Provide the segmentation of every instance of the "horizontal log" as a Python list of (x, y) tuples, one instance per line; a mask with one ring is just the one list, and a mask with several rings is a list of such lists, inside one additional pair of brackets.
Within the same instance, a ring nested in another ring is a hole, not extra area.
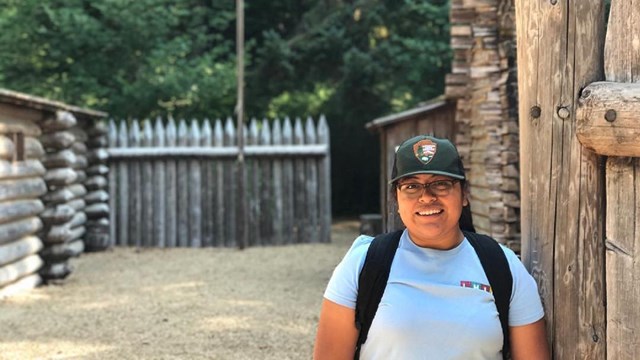
[(36, 236), (27, 236), (17, 240), (0, 246), (0, 265), (11, 263), (33, 254), (37, 254), (43, 247), (42, 241)]
[(40, 269), (43, 264), (42, 259), (37, 255), (31, 255), (16, 262), (9, 264), (0, 267), (0, 286), (4, 286), (13, 282), (18, 279), (23, 277), (34, 273)]
[(84, 234), (85, 230), (85, 226), (75, 227), (71, 227), (68, 224), (52, 226), (47, 233), (43, 239), (44, 243), (48, 245), (51, 244), (67, 243), (80, 238)]
[(84, 239), (86, 251), (102, 251), (107, 249), (112, 246), (112, 244), (108, 232), (100, 233), (89, 232), (85, 235)]
[(86, 156), (84, 155), (78, 154), (76, 158), (75, 164), (74, 162), (71, 166), (75, 169), (85, 169), (88, 165), (88, 160)]
[(87, 177), (86, 173), (82, 170), (75, 170), (76, 172), (76, 177), (77, 175), (75, 182), (78, 183), (83, 183), (87, 178)]
[(3, 202), (0, 202), (0, 224), (9, 222), (18, 219), (31, 216), (36, 216), (44, 210), (44, 206), (41, 200), (37, 199), (27, 199), (25, 200), (19, 200)]
[(13, 142), (10, 138), (6, 136), (0, 135), (0, 159), (4, 159), (8, 160), (12, 159), (15, 151), (15, 147)]
[(109, 205), (105, 203), (96, 203), (87, 206), (84, 211), (85, 211), (87, 216), (91, 219), (101, 218), (104, 217), (108, 217), (109, 213)]
[(42, 177), (45, 173), (45, 168), (41, 162), (37, 160), (29, 160), (14, 162), (4, 160), (0, 160), (0, 179), (14, 179), (32, 177)]
[(25, 292), (34, 288), (41, 284), (42, 281), (40, 276), (37, 274), (33, 274), (24, 277), (12, 283), (0, 288), (0, 299), (8, 297), (13, 296), (20, 293)]
[[(110, 158), (134, 158), (145, 157), (149, 158), (158, 157), (197, 157), (234, 158), (238, 156), (238, 148), (226, 146), (224, 147), (174, 147), (170, 148), (164, 147), (130, 148), (108, 148)], [(316, 145), (299, 145), (261, 146), (254, 146), (250, 145), (244, 147), (244, 152), (246, 157), (286, 157), (309, 156), (323, 156), (328, 154), (329, 149), (327, 145), (321, 144)]]
[(46, 264), (40, 269), (39, 273), (44, 281), (57, 280), (63, 279), (67, 276), (73, 271), (73, 267), (66, 261), (62, 261), (64, 262), (50, 263)]
[(86, 202), (83, 200), (85, 199), (75, 199), (68, 202), (67, 205), (71, 207), (77, 211), (81, 211), (82, 210), (86, 207)]
[(73, 208), (65, 204), (61, 204), (54, 207), (46, 209), (45, 211), (40, 214), (40, 218), (41, 218), (45, 225), (49, 226), (62, 224), (66, 223), (71, 220), (77, 211)]
[(106, 122), (98, 121), (92, 124), (87, 131), (87, 133), (90, 137), (94, 137), (103, 135), (108, 134), (108, 127)]
[(0, 201), (12, 200), (17, 199), (36, 198), (46, 193), (47, 189), (46, 185), (42, 178), (24, 178), (26, 179), (8, 180), (0, 180)]
[(85, 196), (85, 200), (88, 205), (90, 204), (101, 203), (106, 203), (109, 199), (109, 195), (106, 191), (102, 190), (97, 190), (89, 193)]
[(41, 159), (45, 154), (44, 148), (41, 143), (37, 138), (31, 137), (25, 137), (25, 159)]
[(99, 175), (105, 175), (109, 173), (109, 168), (107, 165), (101, 164), (96, 164), (98, 165), (93, 165), (89, 167), (86, 171), (86, 172), (88, 176)]
[(71, 132), (67, 131), (59, 131), (49, 134), (45, 134), (40, 137), (40, 141), (45, 149), (59, 150), (69, 148), (75, 141), (75, 136)]
[(5, 244), (23, 237), (34, 234), (42, 228), (42, 223), (39, 217), (30, 217), (0, 225), (0, 245)]
[(62, 204), (68, 202), (76, 197), (71, 190), (69, 190), (67, 186), (63, 188), (60, 188), (49, 192), (43, 196), (42, 195), (42, 200), (48, 205), (53, 205)]
[(77, 172), (71, 168), (55, 168), (47, 171), (44, 177), (45, 182), (50, 186), (63, 186), (68, 185), (73, 183), (77, 180), (78, 176)]
[(96, 137), (90, 138), (87, 142), (88, 147), (93, 148), (104, 148), (108, 146), (108, 137), (104, 135)]
[(92, 149), (92, 150), (88, 152), (87, 159), (89, 163), (94, 164), (99, 163), (103, 163), (107, 161), (109, 157), (110, 153), (105, 149), (100, 148), (98, 149)]
[(52, 168), (73, 167), (77, 160), (76, 154), (70, 149), (66, 149), (57, 152), (49, 153), (44, 156), (43, 163), (47, 168)]
[(106, 177), (99, 175), (95, 175), (97, 176), (93, 176), (86, 181), (85, 185), (88, 190), (92, 191), (97, 190), (104, 189), (108, 186), (108, 181)]
[(576, 117), (576, 134), (582, 145), (601, 155), (627, 157), (640, 157), (640, 105), (640, 83), (595, 82), (590, 84), (583, 90), (579, 99)]
[(71, 147), (71, 148), (76, 154), (83, 155), (87, 155), (88, 153), (88, 149), (86, 145), (82, 142), (81, 142), (75, 141)]
[(75, 257), (81, 255), (85, 248), (84, 242), (81, 240), (76, 240), (69, 243), (56, 244), (49, 246), (40, 252), (40, 256), (47, 262), (64, 262), (70, 258)]
[(45, 119), (42, 124), (42, 128), (44, 132), (53, 132), (61, 130), (69, 129), (77, 124), (77, 119), (72, 113), (65, 111), (59, 110), (54, 115)]

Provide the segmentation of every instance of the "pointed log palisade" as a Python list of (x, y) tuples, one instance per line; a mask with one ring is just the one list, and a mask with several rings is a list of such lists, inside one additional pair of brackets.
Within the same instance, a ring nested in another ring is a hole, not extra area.
[[(245, 190), (241, 199), (237, 197), (236, 158), (238, 153), (236, 128), (232, 119), (178, 121), (157, 119), (153, 127), (149, 121), (125, 123), (111, 120), (108, 127), (110, 186), (111, 230), (112, 237), (117, 245), (167, 247), (182, 247), (237, 246), (241, 243), (250, 246), (319, 242), (330, 242), (331, 211), (330, 160), (329, 130), (325, 118), (321, 117), (317, 122), (310, 118), (304, 120), (251, 120), (245, 130)], [(246, 234), (242, 242), (236, 238), (238, 234)]]

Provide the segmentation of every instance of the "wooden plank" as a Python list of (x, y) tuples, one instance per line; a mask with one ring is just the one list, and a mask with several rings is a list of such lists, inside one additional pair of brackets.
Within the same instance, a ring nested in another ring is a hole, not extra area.
[[(170, 158), (166, 160), (165, 187), (166, 207), (164, 220), (165, 224), (166, 247), (173, 247), (177, 246), (178, 240), (177, 228), (178, 226), (176, 213), (178, 204), (177, 191), (177, 165), (175, 160)], [(166, 147), (173, 147), (177, 145), (177, 130), (175, 122), (173, 118), (169, 117), (167, 124), (165, 135), (166, 135)]]
[[(226, 201), (225, 186), (224, 172), (225, 168), (223, 160), (218, 158), (215, 165), (215, 180), (216, 198), (215, 202), (217, 205), (215, 209), (215, 231), (214, 244), (217, 246), (225, 246), (225, 214), (226, 210), (225, 207)], [(224, 146), (224, 137), (222, 123), (220, 119), (217, 119), (214, 128), (214, 147), (220, 147)]]
[(0, 225), (0, 245), (9, 243), (23, 237), (28, 236), (34, 234), (39, 231), (42, 227), (42, 222), (36, 215), (31, 217), (25, 218), (11, 222)]
[[(247, 244), (250, 246), (258, 245), (261, 239), (260, 218), (262, 213), (261, 209), (260, 192), (260, 180), (261, 176), (260, 172), (259, 159), (253, 158), (247, 158), (247, 189), (244, 190), (248, 193), (248, 207), (249, 211), (248, 218), (248, 239)], [(250, 123), (248, 131), (247, 146), (259, 145), (259, 134), (258, 123), (256, 119), (252, 119)]]
[(32, 289), (36, 287), (41, 284), (42, 280), (38, 274), (33, 274), (24, 277), (10, 284), (0, 287), (0, 299), (10, 297), (15, 295)]
[[(177, 146), (179, 147), (165, 148), (154, 147), (148, 148), (109, 148), (108, 153), (110, 158), (154, 158), (170, 156), (175, 157), (208, 157), (233, 159), (237, 158), (238, 152), (238, 148), (234, 146), (226, 146), (210, 148), (196, 148)], [(323, 157), (328, 151), (328, 147), (326, 144), (322, 145), (306, 145), (305, 144), (292, 146), (271, 146), (266, 148), (261, 146), (245, 146), (245, 156), (270, 158), (273, 157), (293, 157), (310, 156)]]
[[(117, 206), (117, 191), (118, 167), (114, 165), (113, 161), (108, 160), (108, 165), (98, 164), (91, 164), (87, 171), (89, 175), (105, 174), (100, 170), (103, 169), (108, 173), (109, 183), (108, 192), (110, 196), (109, 201), (110, 212), (109, 219), (109, 237), (111, 245), (115, 245), (118, 242), (116, 233), (118, 225), (117, 220), (118, 207)], [(117, 128), (114, 120), (110, 119), (108, 122), (106, 131), (107, 133), (108, 147), (113, 147), (117, 146)]]
[(606, 167), (606, 182), (607, 200), (606, 215), (607, 219), (606, 228), (606, 263), (607, 285), (607, 359), (637, 359), (640, 354), (640, 349), (636, 346), (638, 337), (636, 324), (640, 324), (640, 316), (637, 311), (639, 293), (635, 288), (638, 280), (639, 266), (634, 264), (638, 256), (637, 232), (638, 228), (638, 210), (640, 181), (633, 172), (634, 165), (638, 163), (637, 159), (618, 157), (613, 157), (608, 159)]
[[(153, 190), (154, 176), (152, 159), (143, 159), (141, 162), (141, 218), (141, 242), (142, 246), (158, 246), (153, 232), (154, 222), (153, 224), (154, 207)], [(142, 122), (141, 143), (141, 147), (151, 147), (153, 144), (153, 132), (150, 120), (146, 119)]]
[[(235, 181), (234, 174), (236, 174), (236, 168), (235, 160), (224, 160), (224, 188), (226, 193), (224, 206), (225, 208), (225, 232), (224, 245), (230, 247), (234, 247), (237, 245), (236, 236), (236, 212), (237, 182)], [(234, 127), (234, 124), (231, 118), (227, 118), (224, 127), (224, 146), (231, 146), (236, 144), (236, 131)]]
[(4, 202), (0, 202), (0, 224), (10, 222), (25, 217), (32, 216), (36, 216), (44, 210), (44, 206), (41, 200), (37, 199), (22, 199), (18, 200)]
[[(319, 164), (318, 177), (319, 175), (319, 189), (320, 209), (319, 207), (321, 221), (320, 226), (320, 242), (331, 242), (331, 225), (332, 221), (331, 206), (331, 169), (330, 152), (328, 151), (326, 155), (322, 159)], [(329, 128), (325, 116), (323, 115), (319, 119), (317, 134), (318, 132), (318, 143), (329, 146), (330, 140)]]
[(4, 201), (21, 199), (32, 198), (36, 198), (46, 193), (47, 189), (46, 185), (42, 178), (25, 178), (27, 179), (11, 180), (0, 180), (0, 201)]
[[(306, 197), (305, 178), (305, 166), (304, 159), (298, 158), (294, 161), (294, 207), (294, 243), (302, 243), (306, 241), (304, 232), (308, 225), (308, 221), (307, 210), (305, 206)], [(294, 123), (293, 138), (294, 143), (299, 145), (304, 144), (304, 133), (301, 118), (296, 118)]]
[[(260, 226), (260, 239), (258, 239), (258, 244), (263, 245), (272, 245), (272, 223), (270, 217), (272, 214), (272, 198), (273, 192), (271, 188), (272, 168), (272, 162), (268, 159), (259, 159), (260, 174), (261, 174), (259, 191), (260, 207), (259, 228)], [(259, 144), (265, 148), (269, 146), (271, 142), (271, 128), (268, 120), (263, 118), (259, 140)]]
[[(189, 220), (189, 246), (194, 247), (202, 247), (202, 231), (201, 187), (201, 167), (198, 158), (191, 158), (188, 164), (188, 200), (189, 206), (188, 210)], [(200, 143), (200, 128), (198, 122), (194, 118), (191, 122), (188, 138), (187, 145), (193, 147), (199, 147)]]
[[(607, 359), (638, 359), (640, 355), (638, 340), (640, 333), (640, 315), (637, 310), (640, 305), (640, 290), (637, 285), (640, 278), (640, 214), (640, 162), (639, 158), (609, 157), (606, 166), (606, 220), (606, 280), (607, 306), (606, 310), (607, 322)], [(640, 30), (637, 25), (640, 20), (640, 3), (636, 0), (630, 1), (612, 0), (605, 46), (605, 56), (604, 65), (607, 81), (629, 83), (638, 86), (640, 82)], [(640, 116), (637, 112), (631, 115), (631, 123), (637, 124)], [(625, 140), (627, 135), (633, 135), (634, 131), (631, 127), (621, 140)], [(618, 116), (613, 123), (619, 122)], [(637, 103), (639, 97), (632, 100)]]
[[(283, 188), (283, 161), (279, 158), (274, 158), (272, 165), (272, 181), (273, 201), (271, 214), (273, 234), (273, 245), (279, 245), (284, 243), (284, 221), (283, 198), (283, 193), (287, 190)], [(278, 146), (282, 144), (282, 127), (279, 119), (275, 119), (273, 123), (272, 136), (272, 142), (273, 146)]]
[(37, 254), (43, 247), (42, 241), (36, 236), (26, 236), (15, 241), (0, 245), (0, 266), (13, 262), (32, 254)]
[[(142, 219), (141, 213), (142, 201), (141, 196), (142, 192), (141, 169), (141, 161), (137, 159), (129, 162), (129, 181), (127, 197), (129, 198), (130, 215), (129, 228), (129, 241), (128, 245), (133, 246), (142, 246), (142, 227), (141, 225)], [(140, 147), (140, 129), (138, 120), (134, 119), (131, 124), (129, 134), (129, 147)]]
[(588, 85), (583, 91), (578, 104), (577, 123), (577, 135), (582, 145), (586, 147), (600, 155), (640, 157), (640, 145), (637, 141), (640, 137), (640, 122), (637, 117), (640, 112), (640, 83), (595, 82)]
[[(128, 194), (129, 188), (129, 164), (125, 161), (117, 161), (116, 164), (118, 176), (118, 199), (117, 203), (118, 221), (118, 234), (116, 243), (119, 245), (129, 245), (129, 198)], [(117, 138), (119, 148), (128, 146), (128, 129), (125, 121), (121, 121)]]
[(534, 2), (518, 0), (516, 4), (518, 17), (518, 63), (522, 190), (522, 259), (537, 280), (547, 316), (547, 327), (555, 358), (603, 359), (605, 355), (605, 344), (604, 289), (602, 245), (603, 231), (601, 212), (602, 185), (601, 161), (596, 155), (581, 147), (576, 138), (572, 110), (576, 108), (578, 93), (581, 88), (602, 76), (598, 71), (604, 25), (602, 17), (603, 1), (577, 2)]
[[(189, 185), (188, 181), (189, 177), (188, 170), (189, 170), (188, 163), (184, 161), (177, 161), (177, 201), (178, 199), (177, 214), (178, 219), (177, 228), (178, 237), (177, 240), (177, 246), (184, 247), (188, 246), (190, 237), (189, 216)], [(177, 143), (178, 146), (187, 146), (188, 142), (188, 128), (185, 120), (181, 119), (178, 124)]]
[[(207, 247), (213, 246), (214, 232), (215, 227), (214, 208), (216, 205), (214, 198), (215, 189), (214, 187), (215, 167), (213, 159), (201, 159), (202, 177), (202, 199), (201, 203), (202, 209), (202, 246)], [(212, 127), (209, 119), (205, 119), (202, 127), (201, 142), (201, 146), (207, 148), (213, 146)]]
[[(294, 195), (294, 168), (293, 159), (289, 158), (285, 158), (283, 161), (283, 186), (286, 190), (283, 194), (283, 227), (284, 235), (283, 242), (286, 244), (292, 244), (294, 241), (294, 206), (295, 202)], [(282, 132), (282, 144), (289, 145), (293, 143), (293, 129), (291, 121), (287, 116), (284, 120)]]
[[(305, 232), (305, 242), (310, 243), (316, 243), (320, 241), (319, 235), (320, 235), (319, 227), (318, 196), (318, 159), (308, 158), (305, 161), (306, 172), (305, 170), (305, 187), (307, 215), (307, 222)], [(308, 117), (305, 124), (305, 144), (313, 144), (317, 143), (317, 138), (315, 126), (311, 117)]]

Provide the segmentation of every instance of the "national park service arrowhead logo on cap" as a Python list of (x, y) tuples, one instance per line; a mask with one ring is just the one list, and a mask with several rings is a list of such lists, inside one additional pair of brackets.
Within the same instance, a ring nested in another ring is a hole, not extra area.
[(437, 144), (430, 139), (426, 139), (418, 142), (413, 145), (414, 155), (415, 153), (416, 158), (424, 164), (428, 164), (433, 158), (436, 153), (437, 149)]

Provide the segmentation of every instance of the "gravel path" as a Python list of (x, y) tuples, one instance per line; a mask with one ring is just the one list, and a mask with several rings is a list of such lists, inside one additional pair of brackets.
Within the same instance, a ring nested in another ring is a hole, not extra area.
[(321, 244), (252, 248), (244, 250), (214, 248), (200, 249), (149, 249), (117, 248), (111, 251), (85, 254), (72, 262), (76, 269), (63, 284), (46, 286), (0, 301), (0, 359), (296, 359), (310, 359), (323, 290), (333, 269), (357, 234), (357, 222), (339, 222), (333, 226), (332, 244)]

